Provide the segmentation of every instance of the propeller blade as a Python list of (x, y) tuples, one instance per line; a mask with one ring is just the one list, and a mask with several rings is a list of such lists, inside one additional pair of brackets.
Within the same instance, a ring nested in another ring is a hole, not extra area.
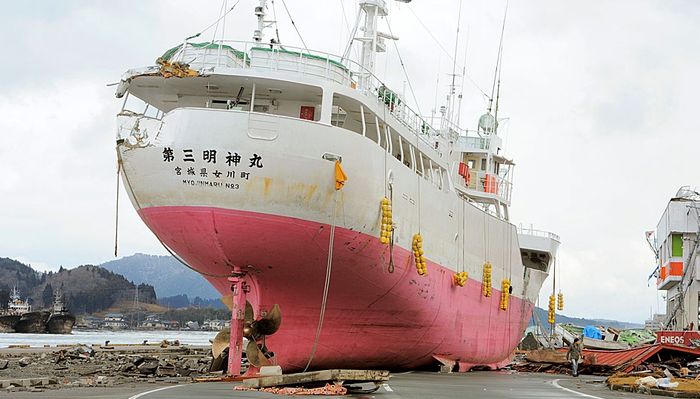
[(250, 364), (256, 367), (261, 367), (266, 366), (271, 364), (270, 360), (268, 359), (260, 349), (257, 344), (254, 340), (249, 340), (246, 349), (246, 355), (248, 360)]
[(278, 304), (274, 304), (272, 308), (266, 315), (266, 316), (254, 322), (252, 326), (256, 335), (271, 335), (275, 333), (280, 327), (282, 319), (281, 312), (280, 308)]
[(254, 311), (252, 306), (249, 301), (246, 301), (245, 309), (244, 322), (244, 326), (248, 326), (252, 324), (254, 320)]
[(224, 350), (229, 347), (230, 339), (230, 329), (223, 329), (216, 335), (212, 343), (212, 354), (214, 359), (218, 358)]

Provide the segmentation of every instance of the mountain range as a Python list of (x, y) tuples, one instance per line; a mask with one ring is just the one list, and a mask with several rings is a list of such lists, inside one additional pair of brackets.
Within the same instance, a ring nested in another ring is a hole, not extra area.
[(193, 271), (171, 256), (160, 256), (137, 253), (132, 256), (128, 256), (101, 264), (100, 266), (108, 270), (122, 275), (137, 284), (144, 283), (153, 285), (156, 293), (159, 298), (171, 297), (181, 295), (186, 295), (190, 298), (217, 299), (221, 296), (201, 275)]
[[(15, 285), (24, 296), (29, 296), (36, 305), (48, 306), (53, 289), (61, 289), (66, 296), (69, 305), (78, 312), (92, 312), (119, 301), (134, 301), (136, 283), (139, 285), (139, 301), (147, 303), (159, 302), (164, 306), (175, 308), (192, 306), (221, 308), (220, 295), (202, 276), (183, 265), (171, 256), (148, 255), (138, 253), (96, 266), (86, 265), (71, 269), (61, 269), (57, 272), (41, 273), (24, 264), (9, 258), (0, 258), (0, 305), (6, 304), (10, 289)], [(556, 323), (568, 323), (581, 326), (590, 325), (605, 326), (621, 329), (643, 327), (639, 324), (614, 320), (579, 318), (556, 314)], [(535, 307), (535, 316), (530, 321), (531, 326), (538, 317), (541, 324), (547, 322), (547, 310)]]
[[(644, 328), (643, 324), (621, 321), (605, 319), (594, 319), (571, 317), (561, 314), (555, 314), (556, 323), (567, 324), (571, 324), (584, 327), (588, 325), (609, 327), (617, 329), (629, 329)], [(535, 325), (535, 318), (538, 318), (540, 323), (547, 323), (548, 315), (548, 311), (542, 308), (536, 307), (534, 317), (531, 318), (530, 325)]]
[(54, 291), (60, 291), (68, 308), (77, 313), (93, 313), (102, 311), (116, 305), (134, 301), (138, 292), (138, 299), (140, 303), (152, 304), (156, 302), (156, 293), (152, 286), (145, 284), (134, 284), (121, 275), (109, 271), (98, 266), (85, 265), (69, 269), (62, 268), (57, 272), (39, 272), (21, 262), (8, 258), (0, 258), (0, 305), (4, 306), (8, 302), (10, 291), (16, 287), (20, 292), (22, 298), (29, 298), (34, 310), (45, 309), (52, 305)]

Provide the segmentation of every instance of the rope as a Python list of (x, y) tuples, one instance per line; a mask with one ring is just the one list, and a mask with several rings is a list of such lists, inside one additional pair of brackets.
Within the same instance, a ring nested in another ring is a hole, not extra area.
[(118, 237), (119, 215), (119, 201), (120, 183), (120, 179), (121, 161), (119, 158), (116, 178), (116, 193), (115, 216), (115, 231), (114, 252), (114, 256), (117, 257), (118, 249)]
[(285, 0), (282, 0), (282, 3), (288, 15), (293, 26), (303, 45), (308, 54), (310, 52), (299, 31), (287, 7)]
[[(394, 240), (395, 238), (393, 224), (393, 217), (392, 222), (390, 240), (389, 244), (390, 250), (389, 257), (389, 264), (388, 269), (389, 273), (394, 273), (395, 269), (393, 258)], [(393, 210), (393, 184), (389, 183), (389, 197), (391, 205)]]
[(315, 355), (317, 349), (325, 315), (328, 294), (329, 290), (331, 273), (332, 269), (333, 249), (334, 237), (336, 224), (336, 220), (338, 197), (340, 190), (336, 190), (332, 222), (330, 232), (326, 270), (323, 295), (317, 329), (311, 353), (308, 361), (303, 371), (303, 373), (307, 371)]

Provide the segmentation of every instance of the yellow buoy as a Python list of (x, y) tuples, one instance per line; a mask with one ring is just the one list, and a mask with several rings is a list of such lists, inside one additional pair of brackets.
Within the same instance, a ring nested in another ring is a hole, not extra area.
[(412, 242), (412, 248), (416, 266), (417, 272), (421, 276), (427, 274), (427, 266), (426, 259), (422, 246), (422, 238), (420, 234), (414, 234)]
[(500, 309), (504, 310), (508, 310), (509, 296), (510, 284), (510, 280), (506, 279), (505, 278), (502, 282), (501, 293), (500, 305)]
[(391, 202), (388, 198), (384, 197), (380, 202), (382, 215), (381, 219), (380, 242), (383, 244), (388, 244), (391, 242), (391, 238), (393, 230), (393, 226), (392, 213)]
[(549, 299), (548, 314), (548, 320), (549, 324), (555, 324), (555, 297), (554, 295), (550, 295)]
[(485, 262), (483, 266), (482, 287), (482, 294), (486, 297), (490, 297), (492, 293), (492, 284), (491, 280), (492, 266), (489, 262)]
[(464, 271), (459, 273), (454, 274), (453, 279), (454, 284), (461, 287), (464, 287), (468, 279), (468, 273)]
[(557, 310), (562, 311), (564, 310), (564, 296), (562, 292), (560, 291), (557, 296)]

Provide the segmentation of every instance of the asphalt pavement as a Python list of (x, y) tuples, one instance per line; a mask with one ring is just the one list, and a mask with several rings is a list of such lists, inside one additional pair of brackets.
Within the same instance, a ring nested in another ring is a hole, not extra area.
[[(604, 377), (582, 376), (578, 378), (562, 375), (508, 372), (479, 372), (444, 374), (426, 372), (394, 373), (390, 380), (374, 393), (344, 396), (350, 398), (375, 399), (444, 398), (521, 398), (525, 399), (574, 398), (604, 399), (613, 398), (649, 398), (649, 396), (639, 395), (609, 390), (603, 383)], [(237, 391), (233, 389), (236, 383), (218, 383), (174, 384), (165, 385), (143, 383), (101, 388), (76, 388), (52, 390), (41, 392), (0, 392), (0, 398), (30, 399), (83, 399), (90, 398), (113, 399), (223, 399), (252, 398), (279, 398), (279, 395), (250, 391)]]

